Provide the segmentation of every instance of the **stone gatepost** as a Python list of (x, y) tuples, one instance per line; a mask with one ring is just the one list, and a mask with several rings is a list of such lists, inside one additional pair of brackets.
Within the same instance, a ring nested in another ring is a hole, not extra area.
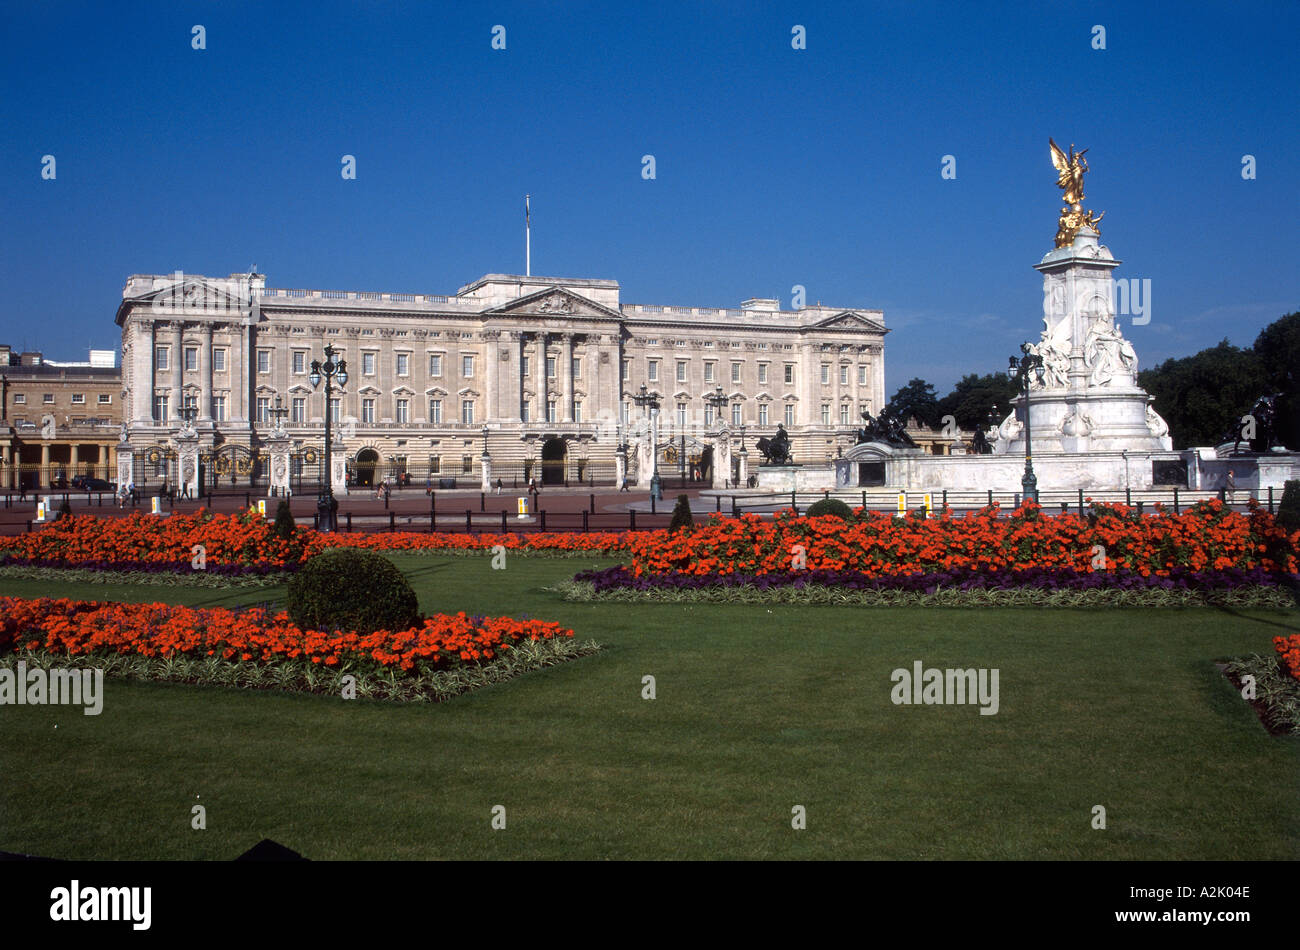
[(654, 450), (652, 444), (651, 434), (648, 429), (645, 434), (637, 440), (638, 464), (638, 477), (636, 487), (641, 490), (650, 490), (653, 473)]
[(176, 487), (176, 497), (198, 498), (199, 492), (199, 439), (196, 433), (188, 435), (177, 435), (174, 440), (177, 447), (178, 465), (178, 483)]
[(747, 449), (742, 448), (739, 454), (739, 466), (738, 473), (739, 487), (743, 487), (747, 485), (749, 473), (748, 472), (748, 454)]
[(712, 488), (716, 490), (723, 489), (731, 477), (731, 432), (725, 428), (715, 434), (712, 473)]
[(616, 470), (615, 487), (621, 489), (627, 473), (627, 455), (626, 450), (621, 444), (615, 454)]
[(127, 441), (121, 441), (117, 447), (117, 485), (119, 490), (125, 489), (133, 481), (134, 463), (134, 449)]
[(268, 494), (288, 497), (290, 493), (290, 442), (288, 438), (274, 436), (267, 441), (270, 463), (270, 472)]
[(491, 488), (491, 469), (492, 465), (490, 456), (485, 452), (480, 456), (481, 470), (481, 491), (485, 493), (489, 492)]
[(347, 494), (346, 459), (340, 452), (332, 452), (331, 463), (332, 472), (331, 483), (332, 490), (336, 496)]

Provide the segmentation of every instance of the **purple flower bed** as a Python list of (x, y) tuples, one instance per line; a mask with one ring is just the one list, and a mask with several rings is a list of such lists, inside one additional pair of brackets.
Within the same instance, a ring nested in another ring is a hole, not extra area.
[(1145, 575), (1135, 571), (1082, 572), (1071, 569), (1029, 568), (1012, 572), (981, 572), (970, 569), (903, 575), (869, 575), (851, 571), (817, 570), (756, 575), (732, 574), (698, 575), (672, 574), (644, 574), (638, 578), (625, 565), (607, 569), (579, 572), (573, 580), (592, 583), (596, 593), (612, 590), (693, 590), (713, 588), (752, 587), (759, 590), (789, 587), (823, 586), (852, 590), (892, 590), (933, 593), (941, 588), (961, 590), (1010, 590), (1014, 589), (1065, 590), (1168, 590), (1219, 591), (1250, 587), (1294, 587), (1300, 580), (1297, 575), (1275, 574), (1260, 569), (1201, 571), (1174, 569), (1167, 576)]
[(63, 569), (74, 569), (110, 572), (161, 574), (203, 574), (223, 576), (261, 576), (295, 572), (302, 566), (297, 563), (279, 565), (266, 563), (260, 564), (212, 564), (202, 570), (193, 569), (190, 561), (162, 562), (115, 561), (103, 560), (72, 562), (55, 559), (30, 559), (5, 555), (0, 557), (0, 567), (12, 566)]

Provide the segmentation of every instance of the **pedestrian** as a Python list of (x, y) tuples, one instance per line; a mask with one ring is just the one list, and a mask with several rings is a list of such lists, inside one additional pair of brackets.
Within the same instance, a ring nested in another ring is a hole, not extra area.
[(426, 477), (426, 495), (430, 495), (432, 490), (432, 478), (431, 474)]
[(1229, 469), (1226, 476), (1225, 487), (1229, 503), (1233, 502), (1236, 488), (1235, 481), (1235, 474), (1233, 470)]
[(501, 495), (503, 488), (503, 481), (499, 476), (496, 482), (496, 493), (498, 496)]
[(621, 481), (620, 492), (625, 492), (629, 491), (629, 484), (628, 479), (626, 475), (624, 475)]
[(136, 487), (134, 481), (128, 483), (127, 491), (130, 501), (133, 507), (137, 504), (138, 498)]

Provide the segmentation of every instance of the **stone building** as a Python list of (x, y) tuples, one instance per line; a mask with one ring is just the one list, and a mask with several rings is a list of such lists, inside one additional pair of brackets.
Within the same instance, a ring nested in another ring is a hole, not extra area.
[(0, 344), (0, 489), (65, 487), (75, 475), (87, 475), (110, 480), (114, 477), (112, 451), (119, 441), (122, 392), (121, 375), (114, 350), (90, 350), (88, 362), (61, 362), (46, 360), (40, 352), (16, 352), (9, 346)]
[[(751, 466), (758, 461), (754, 440), (786, 426), (797, 462), (821, 464), (852, 443), (861, 410), (884, 406), (883, 315), (879, 310), (814, 306), (782, 311), (776, 299), (749, 299), (734, 309), (623, 304), (617, 281), (490, 274), (445, 295), (267, 288), (259, 273), (216, 278), (179, 274), (130, 276), (115, 318), (121, 329), (129, 449), (135, 460), (166, 458), (181, 424), (179, 407), (193, 405), (204, 485), (255, 483), (266, 472), (266, 448), (280, 407), (295, 474), (315, 482), (328, 410), (336, 457), (346, 460), (348, 482), (364, 486), (387, 476), (418, 483), (456, 477), (478, 485), (487, 455), (493, 480), (613, 483), (620, 444), (631, 443), (627, 474), (644, 485), (650, 476), (647, 412), (632, 399), (643, 386), (660, 396), (657, 459), (661, 475), (722, 481), (740, 474), (742, 426)], [(348, 378), (326, 409), (323, 383), (314, 389), (309, 374), (327, 345), (347, 362)], [(162, 477), (166, 465), (148, 463), (136, 480)]]

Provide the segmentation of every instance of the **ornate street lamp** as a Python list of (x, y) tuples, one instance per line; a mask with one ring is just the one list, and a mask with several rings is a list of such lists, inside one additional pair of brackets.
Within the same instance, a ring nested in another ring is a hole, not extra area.
[(1020, 358), (1010, 356), (1008, 374), (1024, 397), (1025, 429), (1025, 469), (1022, 481), (1022, 486), (1025, 498), (1038, 502), (1038, 486), (1032, 463), (1031, 430), (1029, 395), (1032, 376), (1042, 385), (1045, 375), (1044, 363), (1041, 356), (1030, 352), (1030, 345), (1027, 341), (1020, 346), (1023, 354)]
[(320, 381), (325, 380), (325, 477), (318, 496), (319, 530), (326, 532), (335, 531), (336, 523), (335, 511), (337, 504), (332, 493), (332, 461), (331, 401), (333, 386), (333, 381), (336, 377), (340, 386), (345, 386), (347, 381), (346, 360), (334, 360), (334, 349), (330, 343), (324, 347), (325, 362), (313, 360), (309, 377), (313, 388), (319, 387)]
[(658, 421), (660, 402), (660, 395), (656, 392), (647, 392), (647, 387), (643, 382), (638, 393), (634, 393), (631, 398), (640, 407), (644, 409), (649, 408), (651, 419), (652, 453), (652, 476), (650, 490), (652, 498), (662, 500), (662, 489), (657, 465)]

